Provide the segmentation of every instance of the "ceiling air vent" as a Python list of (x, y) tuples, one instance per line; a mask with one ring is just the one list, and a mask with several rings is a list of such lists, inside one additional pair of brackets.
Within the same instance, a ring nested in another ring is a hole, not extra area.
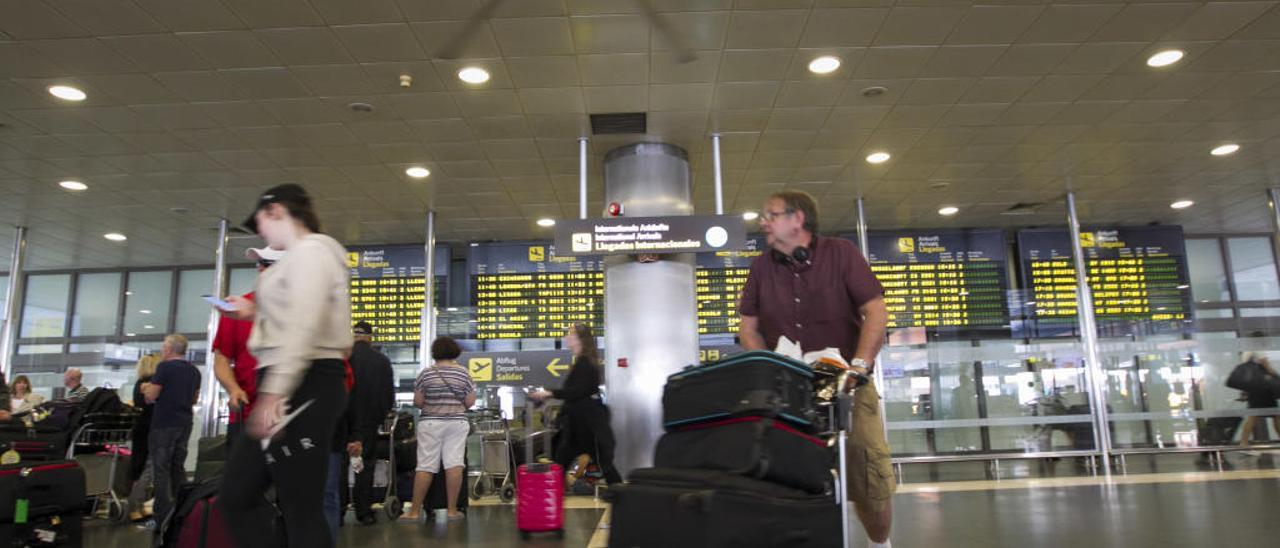
[(1016, 203), (1000, 214), (1005, 215), (1031, 215), (1036, 213), (1038, 208), (1044, 204), (1042, 203), (1023, 203)]
[(643, 134), (647, 132), (647, 114), (642, 112), (634, 113), (615, 113), (591, 114), (590, 118), (593, 134), (599, 135), (608, 134)]

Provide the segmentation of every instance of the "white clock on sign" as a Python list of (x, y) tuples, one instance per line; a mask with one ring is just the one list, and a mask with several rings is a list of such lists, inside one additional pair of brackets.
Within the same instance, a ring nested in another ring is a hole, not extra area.
[(725, 245), (728, 240), (728, 232), (722, 227), (718, 226), (714, 226), (706, 231), (705, 239), (708, 245), (714, 248), (719, 248)]

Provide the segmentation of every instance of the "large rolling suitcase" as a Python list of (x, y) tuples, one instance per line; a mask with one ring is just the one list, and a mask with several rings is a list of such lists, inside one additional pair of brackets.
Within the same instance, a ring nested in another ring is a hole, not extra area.
[(1213, 417), (1201, 422), (1198, 429), (1198, 438), (1200, 446), (1231, 445), (1242, 422), (1243, 417)]
[(0, 546), (40, 546), (81, 547), (81, 526), (86, 503), (85, 473), (75, 461), (63, 460), (0, 466)]
[(612, 518), (609, 543), (611, 548), (834, 548), (842, 545), (841, 509), (833, 496), (812, 494), (767, 482), (718, 471), (654, 468), (633, 470), (627, 484), (610, 488), (607, 497), (612, 503)]
[(815, 494), (830, 493), (832, 489), (834, 460), (832, 452), (822, 440), (799, 431), (782, 421), (759, 417), (739, 417), (675, 428), (661, 437), (657, 444), (654, 462), (656, 467), (717, 470), (773, 482)]
[[(564, 492), (565, 472), (559, 464), (543, 464), (534, 462), (532, 437), (536, 434), (530, 425), (527, 429), (529, 437), (525, 444), (526, 462), (518, 466), (516, 473), (516, 510), (517, 526), (522, 537), (528, 539), (534, 533), (554, 532), (558, 537), (563, 538), (564, 517)], [(533, 402), (529, 401), (526, 410), (526, 417), (533, 417)], [(548, 440), (547, 455), (552, 454), (549, 446), (551, 436), (544, 436)]]
[(22, 462), (60, 460), (65, 458), (66, 448), (66, 433), (60, 430), (39, 424), (29, 427), (19, 422), (0, 423), (0, 454), (10, 449), (18, 453)]
[(816, 417), (813, 381), (815, 377), (811, 368), (800, 362), (769, 351), (750, 351), (700, 367), (692, 367), (668, 377), (663, 396), (663, 421), (666, 428), (671, 429), (685, 425), (737, 416), (759, 415), (781, 418), (806, 431), (813, 431)]

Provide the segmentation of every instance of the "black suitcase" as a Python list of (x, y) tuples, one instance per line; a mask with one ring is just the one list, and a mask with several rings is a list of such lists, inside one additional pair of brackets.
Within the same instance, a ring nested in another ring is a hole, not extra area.
[(0, 454), (11, 448), (19, 453), (22, 462), (60, 460), (65, 459), (67, 436), (65, 432), (38, 424), (30, 428), (19, 422), (0, 423)]
[(663, 396), (663, 422), (667, 429), (736, 416), (754, 415), (776, 417), (786, 420), (802, 430), (812, 431), (815, 425), (816, 413), (814, 402), (813, 370), (803, 363), (768, 351), (751, 351), (700, 367), (692, 367), (668, 377)]
[(657, 444), (654, 462), (658, 468), (713, 469), (773, 482), (815, 494), (832, 493), (834, 456), (832, 452), (822, 440), (808, 435), (780, 421), (758, 417), (740, 417), (681, 427), (663, 435)]
[[(86, 489), (84, 472), (76, 462), (63, 460), (0, 466), (0, 546), (42, 546), (81, 547), (81, 525), (86, 504)], [(25, 500), (25, 517), (19, 510), (20, 500)]]
[(1243, 420), (1242, 417), (1214, 417), (1201, 422), (1198, 431), (1198, 440), (1200, 446), (1230, 445), (1233, 441), (1238, 430)]
[(611, 548), (754, 548), (834, 548), (842, 545), (841, 511), (833, 496), (811, 494), (774, 484), (717, 471), (654, 468), (634, 470), (625, 485), (610, 487), (607, 497), (612, 504), (612, 518), (609, 544)]

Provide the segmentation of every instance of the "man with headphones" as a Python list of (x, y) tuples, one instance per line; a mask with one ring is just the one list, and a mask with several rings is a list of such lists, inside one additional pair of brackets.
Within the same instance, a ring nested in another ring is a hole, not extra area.
[[(836, 347), (852, 367), (867, 375), (874, 371), (875, 359), (885, 338), (888, 316), (882, 288), (859, 249), (846, 239), (818, 236), (817, 202), (806, 192), (789, 190), (773, 194), (766, 202), (759, 220), (770, 250), (754, 260), (739, 303), (741, 345), (748, 350), (773, 349), (782, 335), (800, 344), (804, 352)], [(892, 515), (891, 498), (897, 486), (880, 413), (879, 396), (874, 383), (868, 383), (855, 391), (852, 425), (847, 454), (848, 492), (873, 547), (888, 547)]]

